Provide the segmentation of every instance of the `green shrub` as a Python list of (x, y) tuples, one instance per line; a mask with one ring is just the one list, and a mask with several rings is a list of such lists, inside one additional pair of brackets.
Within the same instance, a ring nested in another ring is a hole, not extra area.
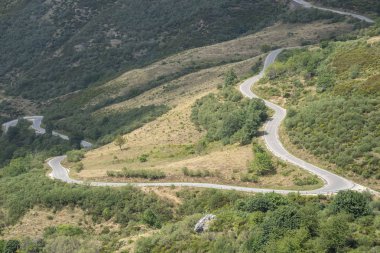
[(211, 94), (197, 100), (192, 109), (191, 119), (195, 125), (204, 129), (207, 130), (206, 139), (209, 141), (221, 141), (225, 144), (238, 142), (243, 145), (250, 143), (253, 137), (256, 136), (261, 125), (267, 118), (267, 108), (261, 99), (254, 99), (250, 100), (242, 98), (241, 94), (235, 89), (231, 87), (225, 87), (220, 91), (219, 96)]
[(259, 180), (258, 176), (253, 174), (245, 173), (247, 174), (243, 174), (240, 176), (240, 180), (243, 182), (248, 182), (257, 183)]
[(370, 206), (370, 200), (371, 200), (369, 195), (365, 193), (361, 193), (353, 191), (340, 191), (334, 198), (334, 199), (331, 205), (332, 210), (336, 213), (341, 212), (346, 212), (350, 214), (354, 215), (354, 217), (358, 217), (368, 215), (372, 213), (372, 210)]
[(236, 206), (238, 210), (249, 212), (254, 212), (259, 211), (263, 212), (272, 211), (276, 209), (280, 206), (287, 205), (289, 204), (289, 200), (285, 197), (282, 195), (275, 193), (260, 194), (262, 193), (237, 201)]
[(69, 151), (65, 154), (67, 155), (67, 160), (70, 162), (78, 162), (82, 160), (84, 158), (85, 152), (84, 150), (71, 150), (73, 151)]
[(235, 85), (238, 81), (238, 78), (236, 74), (233, 69), (232, 69), (228, 71), (225, 76), (224, 86), (231, 86)]
[(194, 177), (208, 177), (215, 176), (209, 170), (205, 169), (190, 170), (186, 167), (183, 167), (181, 170), (185, 176)]
[(84, 166), (82, 162), (78, 162), (80, 163), (76, 163), (73, 167), (73, 168), (76, 173), (80, 173), (84, 168)]
[(138, 158), (141, 163), (147, 162), (148, 160), (149, 155), (148, 154), (144, 154), (142, 155)]
[(313, 185), (320, 183), (317, 176), (308, 176), (306, 177), (302, 177), (304, 178), (297, 177), (293, 179), (294, 184), (298, 186)]
[(55, 227), (49, 227), (45, 228), (44, 233), (44, 237), (59, 236), (57, 235), (66, 236), (78, 236), (84, 234), (84, 231), (80, 228), (75, 226), (63, 224)]
[(20, 248), (20, 242), (17, 240), (7, 240), (9, 241), (5, 241), (7, 242), (5, 243), (3, 252), (6, 253), (14, 253), (18, 252), (18, 251)]
[(134, 169), (122, 168), (124, 169), (120, 172), (111, 171), (107, 171), (107, 175), (111, 177), (116, 177), (135, 178), (140, 178), (153, 180), (165, 178), (166, 176), (164, 172), (158, 170), (138, 169)]
[(292, 113), (288, 115), (285, 121), (285, 126), (292, 142), (297, 145), (308, 150), (313, 154), (327, 160), (332, 163), (336, 164), (341, 168), (347, 171), (350, 170), (364, 177), (376, 177), (379, 173), (380, 160), (375, 154), (380, 142), (380, 137), (374, 134), (378, 128), (379, 115), (378, 110), (380, 104), (379, 99), (370, 97), (358, 96), (347, 97), (339, 96), (327, 97), (312, 101), (299, 108), (296, 113)]
[(258, 175), (262, 176), (276, 173), (276, 169), (273, 163), (271, 155), (267, 152), (258, 144), (254, 143), (253, 146), (254, 158), (250, 165), (249, 170), (249, 172), (253, 172), (257, 174)]

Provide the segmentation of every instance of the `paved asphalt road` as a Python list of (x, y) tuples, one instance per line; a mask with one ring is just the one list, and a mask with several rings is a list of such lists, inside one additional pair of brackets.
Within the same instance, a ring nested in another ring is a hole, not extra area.
[[(316, 190), (304, 191), (299, 191), (300, 194), (310, 195), (321, 194), (332, 194), (342, 190), (352, 189), (362, 191), (368, 189), (342, 177), (308, 163), (290, 154), (283, 146), (279, 138), (279, 128), (286, 115), (286, 110), (283, 108), (268, 101), (265, 101), (266, 105), (275, 112), (272, 118), (266, 123), (265, 128), (266, 132), (264, 136), (265, 143), (270, 151), (276, 156), (288, 162), (296, 165), (316, 175), (325, 181), (325, 185), (321, 188)], [(147, 186), (181, 186), (233, 190), (245, 192), (275, 192), (285, 194), (298, 191), (284, 190), (266, 189), (234, 186), (202, 183), (184, 183), (180, 182), (156, 183), (132, 183), (92, 182), (87, 182), (71, 179), (67, 169), (63, 167), (61, 163), (67, 156), (59, 156), (53, 158), (48, 161), (48, 165), (52, 168), (51, 177), (68, 183), (83, 184), (87, 184), (93, 186), (101, 186), (118, 187), (131, 185), (140, 187)], [(249, 98), (253, 98), (257, 97), (251, 90), (252, 86), (260, 80), (264, 75), (265, 71), (276, 59), (283, 49), (279, 49), (269, 53), (265, 60), (263, 70), (257, 75), (248, 79), (241, 84), (240, 89), (243, 95)], [(354, 17), (366, 22), (373, 23), (374, 21), (366, 17), (360, 15), (314, 6), (302, 0), (292, 0), (306, 8), (315, 8), (340, 14)], [(44, 116), (33, 116), (24, 118), (33, 122), (32, 128), (39, 134), (45, 134), (45, 129), (41, 128), (41, 123)], [(18, 121), (14, 120), (3, 124), (3, 127), (6, 131), (9, 127), (17, 125)], [(54, 134), (64, 139), (69, 139), (69, 137), (54, 132)], [(91, 147), (91, 143), (82, 141), (82, 146), (87, 147)]]

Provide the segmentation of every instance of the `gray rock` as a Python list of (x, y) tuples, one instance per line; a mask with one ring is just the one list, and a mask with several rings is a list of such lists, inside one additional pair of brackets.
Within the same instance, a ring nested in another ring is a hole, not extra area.
[(210, 223), (212, 220), (216, 219), (216, 216), (212, 214), (207, 214), (207, 215), (203, 217), (203, 218), (199, 220), (195, 226), (194, 231), (198, 233), (201, 233), (207, 231)]

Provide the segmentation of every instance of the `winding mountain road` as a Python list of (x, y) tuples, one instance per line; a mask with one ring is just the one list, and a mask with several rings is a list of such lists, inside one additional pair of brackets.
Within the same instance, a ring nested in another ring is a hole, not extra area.
[(334, 13), (347, 16), (351, 16), (352, 17), (368, 23), (375, 23), (375, 21), (365, 16), (349, 12), (328, 8), (317, 6), (303, 0), (294, 0), (292, 1), (304, 7), (305, 8), (313, 8), (317, 9)]
[[(298, 166), (306, 170), (324, 180), (325, 184), (322, 188), (314, 190), (304, 191), (266, 189), (203, 183), (186, 183), (182, 182), (154, 183), (124, 183), (102, 182), (88, 182), (77, 180), (70, 178), (68, 170), (60, 164), (67, 156), (60, 156), (49, 159), (48, 164), (52, 170), (50, 176), (54, 179), (60, 180), (67, 183), (82, 184), (93, 186), (121, 187), (130, 185), (140, 187), (165, 187), (174, 186), (191, 187), (208, 188), (228, 190), (234, 190), (244, 192), (259, 192), (263, 193), (270, 192), (274, 192), (282, 194), (287, 194), (293, 192), (297, 192), (304, 195), (329, 194), (333, 194), (343, 190), (351, 189), (359, 191), (371, 190), (335, 174), (306, 162), (290, 154), (283, 146), (279, 137), (279, 128), (286, 115), (286, 110), (279, 106), (268, 101), (264, 100), (266, 105), (274, 111), (273, 117), (266, 123), (265, 128), (266, 133), (263, 137), (267, 147), (274, 155), (283, 160)], [(263, 69), (259, 74), (244, 81), (240, 86), (240, 90), (244, 96), (252, 99), (257, 97), (251, 90), (252, 86), (261, 79), (268, 68), (276, 59), (283, 49), (278, 49), (269, 53), (265, 60)], [(346, 12), (315, 6), (302, 0), (292, 0), (306, 8), (316, 8), (322, 10), (350, 16), (369, 23), (373, 23), (373, 20), (364, 16)], [(32, 122), (32, 128), (39, 134), (43, 134), (47, 131), (40, 126), (44, 116), (23, 117)], [(14, 120), (3, 124), (3, 128), (7, 131), (9, 127), (16, 126), (19, 120)], [(92, 146), (90, 142), (82, 141), (82, 146), (88, 148)], [(70, 138), (64, 135), (53, 132), (53, 134), (67, 140)]]

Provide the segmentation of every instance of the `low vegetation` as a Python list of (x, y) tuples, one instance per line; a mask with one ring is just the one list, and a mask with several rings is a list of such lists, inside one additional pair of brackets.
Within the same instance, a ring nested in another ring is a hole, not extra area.
[[(46, 121), (55, 129), (64, 129), (69, 132), (73, 136), (77, 136), (81, 139), (88, 139), (96, 142), (100, 144), (105, 144), (114, 141), (115, 137), (121, 134), (125, 134), (134, 130), (140, 127), (144, 124), (153, 120), (160, 116), (169, 110), (168, 106), (160, 105), (152, 105), (148, 106), (144, 106), (120, 111), (116, 111), (105, 113), (95, 113), (96, 107), (89, 107), (85, 110), (78, 112), (73, 115), (69, 115), (61, 116), (65, 119), (57, 120), (61, 117), (58, 115), (52, 116), (49, 112), (46, 117)], [(65, 113), (65, 109), (61, 107), (55, 107), (53, 106), (49, 109), (64, 115)]]
[(125, 226), (132, 223), (139, 222), (144, 223), (143, 218), (143, 212), (149, 209), (154, 212), (157, 220), (157, 224), (170, 220), (172, 216), (172, 212), (169, 205), (160, 200), (153, 194), (145, 194), (134, 188), (128, 187), (117, 189), (106, 188), (101, 187), (97, 188), (79, 185), (70, 185), (49, 179), (45, 174), (43, 167), (44, 156), (26, 157), (23, 165), (20, 161), (15, 160), (10, 163), (11, 168), (5, 168), (4, 171), (19, 172), (15, 173), (5, 173), (0, 180), (0, 210), (7, 210), (7, 213), (1, 213), (0, 228), (15, 223), (21, 217), (31, 208), (38, 206), (49, 208), (59, 209), (69, 206), (78, 207), (84, 210), (93, 217), (93, 220), (99, 222), (106, 221), (112, 218), (118, 223)]
[(135, 169), (123, 168), (123, 170), (118, 172), (114, 171), (107, 171), (107, 176), (112, 177), (116, 177), (121, 178), (119, 177), (130, 178), (139, 178), (153, 180), (161, 179), (166, 177), (165, 173), (161, 171), (154, 169), (156, 170), (142, 169)]
[(202, 169), (192, 170), (188, 169), (187, 167), (184, 167), (181, 169), (184, 175), (184, 176), (195, 177), (211, 177), (215, 175), (215, 173), (214, 173), (209, 170), (205, 169), (201, 170)]
[(343, 97), (336, 97), (334, 98), (327, 98), (312, 102), (305, 106), (298, 112), (289, 116), (286, 122), (286, 127), (289, 135), (294, 143), (299, 147), (305, 147), (313, 154), (321, 157), (347, 170), (350, 170), (365, 177), (375, 177), (380, 180), (379, 170), (380, 162), (378, 155), (380, 152), (380, 140), (377, 134), (380, 130), (379, 126), (380, 120), (380, 104), (378, 98), (358, 97), (347, 99)]
[[(286, 51), (280, 55), (278, 62), (268, 69), (267, 76), (255, 89), (263, 95), (289, 107), (288, 114), (285, 124), (286, 130), (293, 144), (300, 149), (305, 149), (313, 155), (336, 165), (344, 171), (351, 171), (363, 178), (370, 178), (379, 179), (379, 173), (380, 161), (379, 157), (380, 147), (379, 131), (380, 119), (379, 115), (380, 107), (380, 83), (378, 79), (380, 64), (378, 57), (380, 48), (380, 43), (370, 43), (363, 39), (344, 42), (322, 42), (319, 47)], [(376, 27), (366, 31), (371, 32), (376, 31)]]
[[(120, 228), (113, 228), (113, 233), (106, 224), (101, 231), (96, 233), (81, 222), (76, 225), (59, 224), (45, 227), (43, 236), (38, 238), (29, 237), (0, 239), (0, 252), (31, 252), (56, 252), (63, 249), (73, 252), (84, 250), (88, 252), (114, 252), (122, 247), (119, 239), (130, 236), (138, 235), (140, 230), (155, 229), (155, 233), (139, 239), (135, 247), (136, 252), (174, 251), (221, 252), (231, 252), (284, 251), (292, 249), (308, 251), (348, 251), (354, 249), (359, 251), (374, 252), (380, 245), (375, 231), (379, 229), (379, 221), (380, 205), (367, 194), (348, 191), (339, 193), (335, 198), (322, 197), (305, 197), (294, 194), (284, 196), (272, 193), (251, 195), (230, 191), (226, 192), (215, 190), (181, 190), (171, 189), (176, 192), (175, 197), (181, 199), (180, 204), (174, 205), (168, 199), (160, 197), (152, 193), (144, 193), (136, 188), (128, 187), (119, 188), (93, 187), (82, 185), (70, 185), (46, 178), (43, 167), (44, 155), (18, 158), (12, 161), (0, 181), (0, 232), (19, 221), (22, 216), (36, 206), (56, 210), (68, 207), (73, 207), (85, 210), (85, 214), (91, 216), (94, 224), (105, 224), (112, 222), (119, 224)], [(209, 230), (202, 234), (193, 233), (193, 226), (206, 211), (217, 215), (217, 220), (212, 223)], [(132, 175), (145, 176), (144, 172), (128, 172)], [(53, 220), (55, 216), (47, 216), (46, 219)], [(134, 242), (130, 240), (126, 244)]]
[[(379, 229), (378, 201), (372, 201), (368, 195), (349, 191), (339, 193), (335, 198), (329, 199), (322, 197), (304, 197), (297, 195), (282, 196), (274, 193), (245, 196), (236, 193), (208, 190), (199, 192), (185, 191), (179, 193), (186, 200), (180, 208), (180, 213), (188, 215), (183, 220), (163, 227), (160, 232), (146, 238), (140, 239), (137, 243), (136, 252), (157, 252), (161, 251), (174, 252), (188, 251), (197, 252), (319, 252), (376, 252), (379, 247), (379, 241), (375, 231)], [(201, 234), (193, 232), (194, 225), (205, 211), (215, 214), (217, 219), (211, 223), (209, 230)]]
[(272, 160), (272, 158), (270, 154), (262, 147), (258, 144), (257, 143), (253, 143), (253, 150), (254, 158), (250, 165), (249, 169), (247, 170), (251, 173), (254, 173), (259, 176), (262, 176), (276, 173), (276, 168)]
[(201, 129), (207, 130), (206, 139), (210, 141), (217, 141), (221, 140), (224, 144), (239, 143), (243, 145), (250, 143), (253, 137), (257, 136), (259, 128), (267, 118), (267, 109), (263, 101), (259, 99), (254, 99), (250, 100), (242, 97), (242, 96), (232, 85), (237, 82), (237, 76), (232, 72), (228, 72), (226, 75), (225, 84), (217, 94), (210, 94), (197, 101), (193, 107), (191, 117), (192, 121)]
[(83, 150), (71, 150), (66, 153), (67, 155), (67, 160), (70, 162), (77, 162), (81, 161), (82, 158), (83, 160), (85, 153), (85, 151)]

